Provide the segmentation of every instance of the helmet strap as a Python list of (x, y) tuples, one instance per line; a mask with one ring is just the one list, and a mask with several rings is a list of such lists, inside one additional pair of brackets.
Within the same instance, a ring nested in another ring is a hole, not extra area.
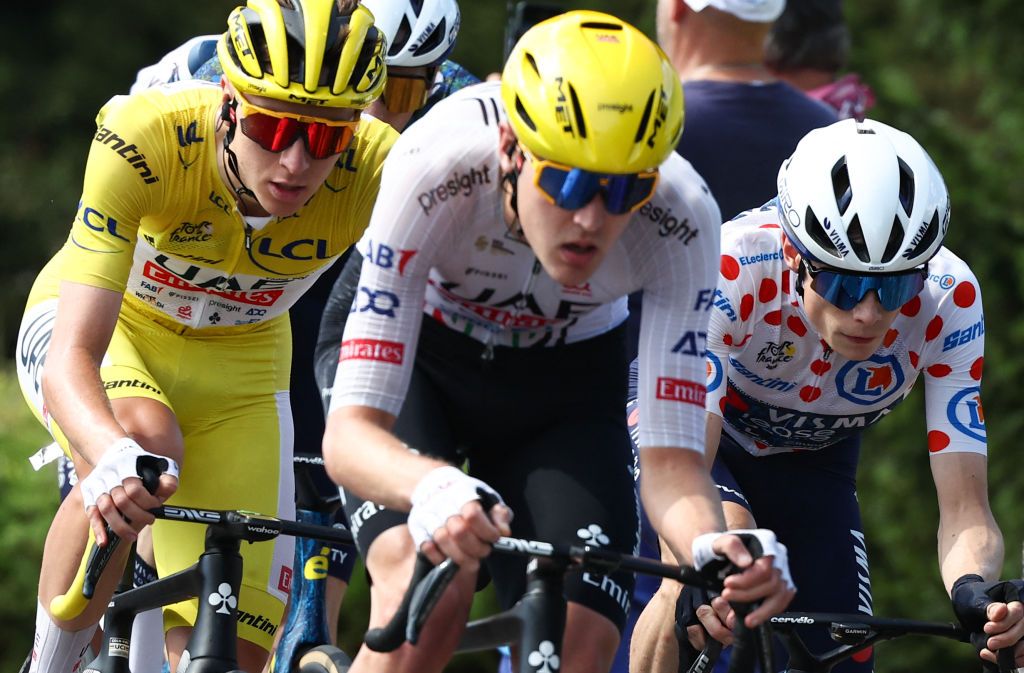
[(806, 264), (801, 256), (798, 270), (796, 275), (796, 279), (794, 283), (794, 287), (796, 292), (803, 301), (804, 297), (804, 287), (803, 283), (806, 273)]
[(501, 182), (504, 191), (509, 194), (509, 203), (515, 218), (510, 225), (511, 230), (517, 235), (522, 236), (523, 232), (519, 219), (518, 204), (518, 180), (521, 173), (523, 158), (522, 153), (517, 157), (514, 156), (518, 148), (518, 143), (512, 142), (505, 151), (506, 156), (512, 161), (514, 167), (502, 175)]
[(237, 128), (237, 118), (236, 113), (237, 101), (233, 98), (224, 101), (221, 109), (220, 120), (228, 124), (227, 130), (223, 142), (223, 159), (225, 167), (225, 173), (228, 178), (229, 186), (235, 193), (238, 207), (243, 216), (248, 215), (248, 208), (244, 197), (248, 197), (259, 203), (255, 193), (245, 185), (239, 173), (237, 156), (230, 147)]

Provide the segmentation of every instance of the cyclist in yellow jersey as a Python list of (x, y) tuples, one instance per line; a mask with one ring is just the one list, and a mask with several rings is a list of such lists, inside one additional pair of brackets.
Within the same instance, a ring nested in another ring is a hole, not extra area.
[[(31, 293), (19, 337), (19, 378), (26, 399), (74, 463), (81, 480), (57, 513), (44, 550), (32, 671), (74, 671), (119, 573), (116, 566), (105, 575), (89, 608), (74, 620), (57, 620), (49, 613), (50, 600), (66, 591), (84, 550), (90, 524), (99, 544), (106, 544), (105, 524), (128, 541), (154, 519), (146, 510), (165, 500), (204, 508), (242, 508), (286, 516), (293, 508), (291, 421), (288, 398), (290, 340), (286, 310), (365, 229), (378, 189), (381, 165), (397, 134), (382, 122), (359, 116), (384, 88), (386, 43), (370, 12), (352, 0), (252, 0), (232, 12), (217, 50), (226, 75), (221, 85), (187, 82), (111, 99), (98, 116), (81, 199), (68, 241), (41, 273)], [(240, 665), (260, 671), (277, 627), (291, 578), (291, 545), (283, 541), (244, 547), (245, 571), (238, 603)], [(203, 528), (160, 521), (152, 527), (158, 572), (163, 577), (196, 561), (203, 548)], [(197, 610), (195, 600), (165, 609), (169, 662), (175, 670)], [(136, 475), (136, 459), (149, 453), (171, 458), (156, 497), (146, 493)]]

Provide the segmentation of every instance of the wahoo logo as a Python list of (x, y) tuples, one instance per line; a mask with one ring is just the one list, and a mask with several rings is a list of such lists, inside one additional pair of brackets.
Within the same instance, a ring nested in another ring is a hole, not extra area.
[(874, 354), (868, 360), (848, 362), (836, 375), (836, 392), (845, 399), (862, 406), (877, 404), (903, 389), (905, 376), (898, 359), (893, 355), (884, 355)]

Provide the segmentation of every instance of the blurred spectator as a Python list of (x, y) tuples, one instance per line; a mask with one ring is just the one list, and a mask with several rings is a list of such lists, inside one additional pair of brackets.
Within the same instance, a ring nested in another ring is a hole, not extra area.
[(841, 0), (789, 0), (786, 9), (772, 27), (765, 44), (765, 64), (774, 75), (802, 90), (810, 96), (835, 108), (841, 118), (864, 119), (865, 113), (875, 104), (875, 97), (869, 86), (863, 83), (856, 73), (848, 73), (840, 77), (839, 73), (847, 67), (851, 41), (843, 16)]

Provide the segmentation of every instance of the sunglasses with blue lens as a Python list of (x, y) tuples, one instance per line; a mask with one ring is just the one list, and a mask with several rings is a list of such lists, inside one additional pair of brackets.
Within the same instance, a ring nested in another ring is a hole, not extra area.
[(842, 310), (850, 310), (862, 301), (869, 291), (875, 291), (882, 306), (889, 311), (897, 310), (920, 293), (927, 277), (927, 266), (893, 273), (860, 273), (835, 269), (815, 268), (805, 261), (800, 260), (811, 280), (811, 288), (820, 296)]
[(615, 215), (635, 212), (652, 198), (658, 183), (658, 171), (654, 171), (625, 174), (609, 174), (597, 173), (536, 158), (524, 150), (524, 155), (533, 163), (535, 184), (550, 202), (566, 210), (577, 210), (583, 208), (600, 193), (607, 213)]

